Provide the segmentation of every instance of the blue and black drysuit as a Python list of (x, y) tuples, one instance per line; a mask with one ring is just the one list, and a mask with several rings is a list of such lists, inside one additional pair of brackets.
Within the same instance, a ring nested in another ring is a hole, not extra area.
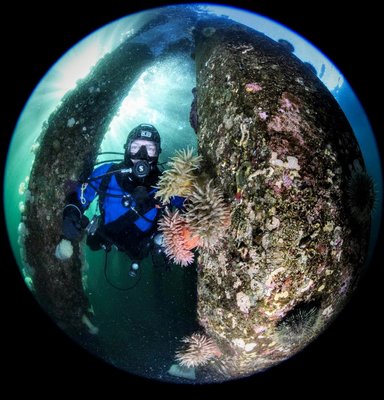
[[(68, 203), (75, 204), (83, 213), (97, 196), (99, 196), (99, 203), (101, 222), (94, 235), (88, 235), (87, 243), (93, 251), (101, 248), (108, 249), (113, 243), (120, 250), (125, 252), (134, 260), (140, 260), (146, 256), (151, 247), (152, 238), (156, 232), (158, 220), (161, 214), (162, 208), (158, 200), (154, 198), (156, 184), (161, 173), (156, 166), (145, 179), (139, 181), (121, 164), (107, 163), (95, 169), (85, 184), (78, 186), (76, 191), (67, 198)], [(182, 207), (184, 199), (179, 197), (174, 197), (171, 202), (172, 206)]]

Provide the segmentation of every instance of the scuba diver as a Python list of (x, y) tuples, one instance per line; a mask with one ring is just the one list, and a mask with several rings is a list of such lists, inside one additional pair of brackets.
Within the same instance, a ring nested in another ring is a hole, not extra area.
[[(113, 246), (128, 255), (131, 259), (130, 276), (136, 276), (140, 260), (144, 259), (151, 250), (153, 262), (168, 267), (161, 245), (163, 236), (157, 232), (157, 223), (162, 211), (161, 203), (153, 197), (156, 191), (155, 186), (161, 173), (157, 165), (159, 155), (161, 151), (161, 142), (159, 133), (153, 125), (147, 124), (140, 124), (129, 133), (124, 147), (125, 151), (123, 161), (119, 163), (107, 162), (95, 168), (90, 176), (85, 182), (78, 184), (76, 190), (67, 195), (63, 214), (62, 233), (68, 240), (80, 240), (85, 230), (87, 234), (87, 244), (91, 250), (104, 249), (108, 253)], [(100, 215), (96, 215), (90, 220), (83, 214), (97, 196)], [(177, 207), (182, 207), (184, 199), (174, 197), (171, 204)]]

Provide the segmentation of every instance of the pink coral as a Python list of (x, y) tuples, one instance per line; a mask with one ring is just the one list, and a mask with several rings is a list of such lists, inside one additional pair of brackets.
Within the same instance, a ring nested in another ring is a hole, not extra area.
[(284, 174), (283, 177), (283, 184), (286, 188), (290, 188), (291, 187), (293, 182), (291, 178), (286, 174)]
[(279, 100), (280, 107), (277, 114), (275, 114), (267, 126), (269, 131), (284, 132), (291, 134), (293, 138), (297, 140), (300, 145), (304, 147), (305, 143), (302, 135), (302, 131), (312, 132), (310, 125), (305, 121), (303, 121), (300, 111), (300, 100), (288, 92), (284, 92)]
[(264, 111), (260, 111), (258, 114), (260, 119), (263, 121), (265, 121), (268, 117), (268, 113)]
[(262, 90), (262, 86), (261, 86), (257, 83), (256, 82), (252, 82), (245, 85), (245, 88), (247, 92), (251, 93), (255, 93)]

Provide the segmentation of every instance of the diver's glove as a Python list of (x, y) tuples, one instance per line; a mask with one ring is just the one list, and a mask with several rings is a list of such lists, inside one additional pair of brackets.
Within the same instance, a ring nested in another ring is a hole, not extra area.
[(148, 192), (146, 188), (142, 186), (138, 186), (133, 190), (132, 195), (132, 196), (135, 201), (135, 208), (140, 214), (144, 214), (152, 208), (154, 207), (154, 202), (153, 198), (150, 197)]
[(83, 232), (82, 232), (84, 228), (88, 225), (89, 219), (83, 215), (80, 209), (76, 205), (72, 204), (69, 204), (64, 207), (63, 213), (62, 232), (65, 237), (70, 240), (80, 240)]

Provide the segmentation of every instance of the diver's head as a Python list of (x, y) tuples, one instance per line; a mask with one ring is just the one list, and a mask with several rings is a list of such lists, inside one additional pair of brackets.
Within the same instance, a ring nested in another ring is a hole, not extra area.
[(147, 124), (140, 124), (129, 133), (126, 143), (124, 146), (125, 150), (124, 162), (128, 165), (133, 163), (133, 174), (138, 178), (145, 178), (156, 165), (161, 151), (161, 142), (159, 133), (153, 125)]

